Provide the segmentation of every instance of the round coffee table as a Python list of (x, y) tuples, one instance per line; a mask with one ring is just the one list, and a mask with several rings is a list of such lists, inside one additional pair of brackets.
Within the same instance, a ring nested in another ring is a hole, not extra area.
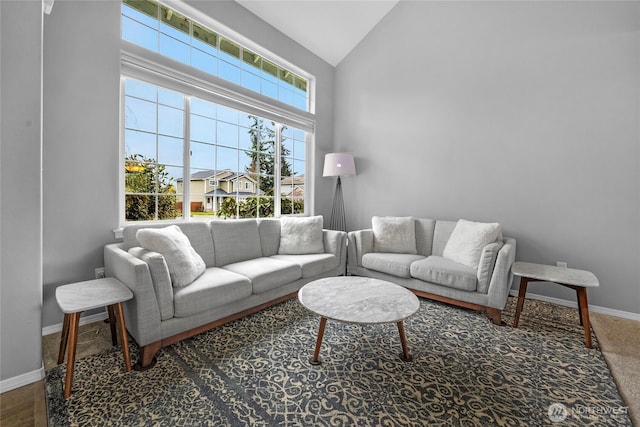
[(320, 363), (319, 354), (327, 319), (350, 323), (369, 324), (396, 323), (399, 331), (402, 348), (401, 358), (406, 361), (412, 360), (407, 343), (403, 322), (407, 318), (415, 313), (419, 307), (419, 300), (412, 292), (401, 286), (385, 281), (371, 278), (351, 276), (341, 276), (321, 279), (306, 284), (299, 290), (298, 299), (303, 306), (321, 317), (320, 324), (314, 354), (309, 363), (316, 365)]

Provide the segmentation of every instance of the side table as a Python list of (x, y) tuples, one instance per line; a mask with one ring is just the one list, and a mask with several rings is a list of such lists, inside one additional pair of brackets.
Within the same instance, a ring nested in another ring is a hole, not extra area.
[(595, 275), (591, 272), (582, 270), (523, 262), (515, 262), (513, 266), (513, 274), (521, 277), (517, 304), (513, 327), (518, 328), (519, 318), (523, 308), (528, 283), (537, 281), (552, 282), (575, 290), (577, 294), (578, 306), (580, 322), (584, 330), (585, 342), (586, 348), (592, 348), (591, 332), (588, 308), (587, 294), (586, 287), (599, 287), (599, 282)]
[(134, 297), (129, 288), (116, 279), (112, 278), (104, 278), (69, 284), (61, 286), (56, 289), (56, 300), (64, 315), (64, 319), (58, 359), (58, 365), (63, 362), (66, 348), (68, 344), (66, 373), (64, 391), (64, 398), (68, 399), (71, 394), (72, 382), (78, 334), (79, 319), (82, 312), (92, 309), (102, 307), (108, 307), (109, 320), (113, 345), (117, 345), (117, 338), (115, 333), (116, 323), (119, 329), (126, 371), (131, 371), (131, 366), (125, 321), (121, 303)]

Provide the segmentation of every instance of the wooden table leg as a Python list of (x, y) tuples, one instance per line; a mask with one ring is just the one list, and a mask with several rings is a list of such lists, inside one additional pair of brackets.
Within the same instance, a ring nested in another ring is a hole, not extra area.
[(587, 293), (586, 288), (582, 287), (576, 287), (576, 289), (578, 300), (578, 304), (581, 322), (584, 330), (585, 340), (585, 344), (587, 348), (592, 348), (592, 343), (591, 336), (589, 315), (588, 308)]
[(400, 337), (403, 353), (400, 357), (405, 361), (411, 361), (412, 357), (409, 351), (405, 332), (403, 324), (403, 321), (398, 321), (397, 324), (398, 329)]
[(528, 283), (530, 279), (526, 277), (521, 277), (520, 281), (518, 297), (513, 327), (517, 329), (519, 322), (519, 318), (521, 314), (524, 304), (526, 293)]
[(69, 337), (69, 346), (68, 350), (65, 382), (64, 393), (64, 398), (68, 399), (71, 394), (72, 383), (75, 360), (75, 356), (77, 344), (79, 320), (81, 312), (68, 314), (70, 315), (69, 324), (69, 329), (68, 333)]
[(116, 319), (113, 305), (111, 305), (107, 307), (108, 313), (108, 318), (109, 322), (112, 341), (112, 345), (115, 346), (117, 345), (116, 323)]
[(319, 329), (316, 342), (314, 353), (313, 357), (309, 360), (312, 365), (318, 365), (322, 363), (319, 359), (319, 354), (323, 337), (326, 324), (327, 318), (321, 316)]
[(123, 354), (125, 363), (125, 367), (127, 372), (131, 371), (132, 367), (131, 366), (129, 350), (126, 327), (121, 303), (117, 303), (112, 306), (117, 316), (117, 320), (116, 322), (119, 328)]
[(68, 340), (69, 331), (70, 315), (65, 313), (64, 316), (62, 333), (61, 333), (59, 353), (57, 363), (62, 364), (64, 360), (64, 357)]

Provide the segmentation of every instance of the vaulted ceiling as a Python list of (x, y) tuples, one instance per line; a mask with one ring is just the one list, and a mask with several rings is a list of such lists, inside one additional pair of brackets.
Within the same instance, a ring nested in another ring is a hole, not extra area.
[(396, 4), (398, 0), (235, 0), (241, 5), (333, 66), (337, 65)]

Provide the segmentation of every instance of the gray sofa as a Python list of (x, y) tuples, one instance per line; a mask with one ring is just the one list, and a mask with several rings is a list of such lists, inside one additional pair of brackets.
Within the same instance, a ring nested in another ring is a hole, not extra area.
[(350, 274), (387, 280), (410, 289), (419, 296), (485, 312), (495, 324), (501, 324), (501, 312), (505, 307), (513, 276), (511, 269), (515, 259), (516, 241), (511, 238), (503, 238), (501, 231), (494, 241), (480, 249), (477, 268), (465, 265), (443, 256), (448, 242), (458, 222), (438, 220), (412, 218), (415, 224), (415, 235), (409, 238), (415, 240), (415, 252), (401, 253), (397, 250), (390, 252), (376, 250), (374, 229), (367, 229), (348, 232), (348, 266)]
[(279, 254), (281, 227), (279, 219), (257, 219), (175, 223), (189, 239), (191, 245), (204, 261), (207, 269), (196, 280), (184, 287), (173, 287), (165, 259), (158, 253), (142, 249), (136, 237), (138, 229), (165, 227), (169, 224), (156, 225), (140, 224), (126, 226), (123, 231), (123, 242), (104, 246), (105, 276), (117, 278), (133, 291), (135, 298), (123, 304), (128, 332), (140, 347), (140, 358), (136, 369), (145, 369), (153, 366), (155, 355), (159, 349), (196, 334), (294, 297), (303, 285), (315, 279), (342, 274), (346, 268), (346, 232), (317, 229), (321, 240), (320, 253), (300, 254)]

